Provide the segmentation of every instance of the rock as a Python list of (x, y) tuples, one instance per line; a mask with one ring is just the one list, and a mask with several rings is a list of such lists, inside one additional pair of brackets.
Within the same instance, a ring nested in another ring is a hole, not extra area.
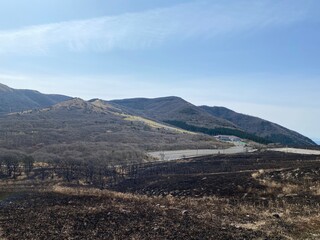
[(182, 215), (187, 215), (188, 214), (188, 210), (183, 210), (182, 213)]
[(276, 213), (272, 215), (274, 217), (278, 219), (280, 219), (281, 218), (279, 214)]

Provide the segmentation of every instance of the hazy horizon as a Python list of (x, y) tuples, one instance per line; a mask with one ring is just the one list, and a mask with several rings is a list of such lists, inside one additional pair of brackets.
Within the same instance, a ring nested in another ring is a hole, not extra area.
[(98, 98), (106, 100), (139, 97), (179, 96), (196, 105), (223, 106), (238, 112), (256, 116), (279, 124), (316, 140), (320, 138), (320, 126), (317, 121), (320, 117), (320, 103), (317, 99), (320, 91), (319, 47), (320, 33), (320, 17), (318, 13), (320, 2), (315, 0), (300, 1), (296, 0), (263, 0), (201, 1), (189, 0), (138, 0), (134, 2), (126, 0), (119, 1), (113, 0), (100, 1), (94, 0), (64, 0), (48, 1), (32, 0), (24, 2), (14, 1), (0, 1), (0, 82), (13, 88), (35, 89), (41, 92), (61, 94), (87, 99)]

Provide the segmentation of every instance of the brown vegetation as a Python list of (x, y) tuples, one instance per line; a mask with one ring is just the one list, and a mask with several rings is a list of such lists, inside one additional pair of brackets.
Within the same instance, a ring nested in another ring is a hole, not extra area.
[[(32, 156), (38, 161), (51, 161), (55, 159), (63, 160), (67, 161), (69, 159), (76, 161), (89, 162), (93, 160), (100, 161), (110, 165), (117, 164), (124, 164), (134, 162), (146, 162), (150, 160), (146, 154), (147, 151), (186, 149), (227, 147), (228, 144), (218, 142), (212, 137), (200, 134), (190, 134), (184, 131), (148, 120), (138, 120), (131, 115), (125, 114), (119, 114), (120, 110), (108, 104), (98, 100), (91, 102), (86, 102), (80, 99), (74, 99), (46, 109), (29, 111), (30, 112), (12, 114), (8, 116), (0, 116), (0, 122), (1, 126), (0, 135), (0, 147), (13, 150), (18, 150)], [(127, 116), (131, 116), (134, 121), (129, 121)]]

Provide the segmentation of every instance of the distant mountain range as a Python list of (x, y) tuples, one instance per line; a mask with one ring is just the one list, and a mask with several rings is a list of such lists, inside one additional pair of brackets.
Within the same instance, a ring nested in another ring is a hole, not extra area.
[[(28, 112), (28, 119), (33, 113), (35, 118), (41, 115), (50, 122), (50, 118), (56, 121), (59, 114), (59, 121), (63, 121), (64, 113), (67, 118), (69, 113), (77, 110), (76, 119), (78, 123), (82, 118), (87, 120), (90, 113), (109, 114), (112, 118), (113, 123), (123, 118), (141, 119), (151, 121), (157, 124), (163, 124), (163, 126), (170, 126), (192, 132), (197, 132), (208, 135), (234, 135), (260, 143), (279, 143), (284, 145), (297, 146), (310, 146), (317, 145), (312, 140), (298, 133), (271, 122), (259, 118), (237, 113), (224, 107), (220, 107), (196, 106), (178, 97), (167, 97), (151, 99), (141, 98), (105, 101), (94, 99), (87, 102), (80, 99), (72, 99), (71, 97), (60, 95), (49, 95), (30, 90), (16, 90), (0, 84), (0, 114), (3, 115), (14, 112), (20, 112), (35, 109), (48, 109), (46, 110)], [(118, 122), (124, 124), (123, 120)]]
[(30, 109), (36, 109), (51, 106), (57, 103), (71, 99), (71, 98), (66, 96), (60, 95), (53, 95), (43, 94), (37, 91), (29, 90), (18, 90), (10, 88), (0, 83), (0, 114), (4, 114), (6, 113), (22, 111)]

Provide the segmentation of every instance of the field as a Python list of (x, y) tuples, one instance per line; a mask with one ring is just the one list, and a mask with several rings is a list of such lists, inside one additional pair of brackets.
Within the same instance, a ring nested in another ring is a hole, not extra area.
[(6, 179), (1, 180), (0, 209), (0, 239), (320, 239), (320, 157), (312, 155), (302, 155), (274, 152), (257, 152), (231, 155), (204, 156), (190, 159), (141, 164), (123, 168), (117, 181), (105, 184), (103, 189), (93, 184), (87, 184), (79, 180), (67, 181), (58, 175), (40, 180), (36, 166), (28, 178)]

